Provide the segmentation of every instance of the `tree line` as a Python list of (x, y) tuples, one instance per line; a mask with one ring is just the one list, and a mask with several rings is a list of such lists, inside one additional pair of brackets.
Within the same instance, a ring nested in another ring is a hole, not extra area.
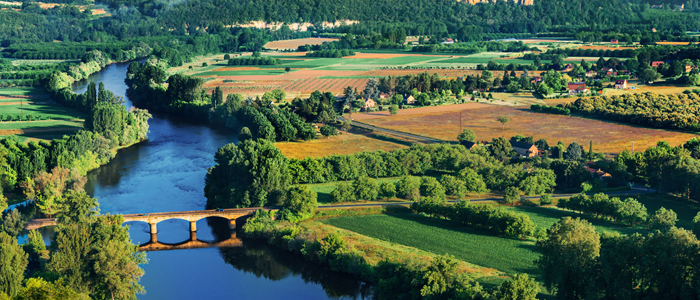
[(339, 50), (337, 49), (330, 49), (326, 50), (319, 50), (307, 52), (305, 56), (310, 57), (336, 58), (340, 58), (350, 56), (354, 56), (355, 52), (350, 50), (344, 49)]
[[(113, 298), (124, 299), (134, 298), (135, 294), (145, 292), (139, 281), (144, 272), (138, 265), (147, 263), (145, 253), (138, 252), (138, 248), (130, 241), (127, 227), (122, 226), (123, 218), (119, 215), (110, 215), (98, 217), (99, 211), (97, 200), (89, 196), (83, 189), (87, 180), (74, 168), (55, 167), (50, 172), (42, 171), (33, 179), (23, 184), (24, 193), (28, 198), (36, 199), (35, 204), (24, 205), (5, 213), (0, 228), (0, 257), (2, 257), (0, 275), (3, 279), (0, 283), (0, 298), (7, 299), (88, 299), (92, 298), (105, 299)], [(57, 224), (51, 239), (51, 246), (47, 246), (41, 234), (35, 230), (29, 231), (27, 241), (19, 246), (16, 239), (24, 232), (27, 220), (40, 212), (51, 217), (57, 217)]]
[(243, 57), (241, 58), (233, 58), (229, 59), (227, 64), (230, 66), (245, 65), (277, 65), (282, 63), (282, 60), (277, 58), (267, 57)]
[(698, 259), (700, 252), (700, 243), (692, 232), (674, 227), (667, 231), (657, 231), (645, 235), (639, 234), (623, 235), (607, 233), (598, 234), (589, 222), (567, 217), (560, 220), (547, 230), (547, 236), (536, 243), (543, 255), (535, 262), (542, 272), (546, 286), (554, 290), (558, 298), (569, 299), (679, 299), (698, 297)]
[(696, 130), (700, 129), (698, 114), (700, 95), (692, 92), (686, 93), (661, 95), (650, 92), (642, 93), (607, 96), (601, 96), (581, 98), (569, 105), (576, 108), (578, 112), (584, 115), (650, 127), (674, 129)]
[(427, 198), (417, 202), (412, 203), (411, 210), (429, 215), (433, 217), (440, 217), (469, 226), (486, 229), (500, 235), (523, 238), (534, 234), (535, 225), (528, 215), (508, 210), (490, 205), (473, 204), (469, 201), (461, 201), (453, 205), (448, 205), (439, 201)]

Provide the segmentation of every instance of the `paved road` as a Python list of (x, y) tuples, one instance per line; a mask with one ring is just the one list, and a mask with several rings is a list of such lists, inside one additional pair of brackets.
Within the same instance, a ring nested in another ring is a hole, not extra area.
[(340, 116), (336, 118), (342, 122), (346, 121), (350, 121), (353, 126), (359, 127), (365, 129), (371, 130), (377, 132), (383, 132), (392, 134), (421, 141), (427, 143), (456, 143), (452, 141), (447, 141), (436, 139), (426, 137), (407, 133), (386, 129), (374, 126), (356, 121), (352, 120), (348, 120)]

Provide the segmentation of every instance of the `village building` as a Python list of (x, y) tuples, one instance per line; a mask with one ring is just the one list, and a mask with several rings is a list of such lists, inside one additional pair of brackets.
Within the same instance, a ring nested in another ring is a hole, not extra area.
[(570, 63), (566, 65), (562, 68), (562, 70), (560, 71), (565, 72), (569, 72), (573, 70), (574, 68), (574, 66)]
[(585, 73), (585, 77), (593, 78), (597, 76), (597, 72), (596, 72), (592, 70), (589, 71)]
[(618, 44), (620, 42), (616, 39), (611, 39), (610, 43), (614, 44)]
[(539, 155), (539, 150), (535, 145), (528, 143), (512, 140), (510, 140), (510, 143), (513, 149), (518, 155), (526, 157), (535, 157)]
[(685, 65), (685, 71), (686, 73), (690, 73), (693, 70), (694, 66), (690, 65)]
[(602, 72), (606, 75), (604, 76), (614, 76), (615, 74), (615, 70), (612, 68), (602, 68), (601, 71)]
[(584, 88), (586, 87), (586, 83), (584, 82), (570, 82), (567, 84), (567, 88), (569, 91), (579, 89), (577, 88), (584, 87)]
[(615, 85), (615, 89), (626, 89), (628, 88), (628, 84), (627, 80), (616, 80)]
[(370, 99), (369, 99), (365, 101), (364, 109), (365, 107), (365, 109), (370, 108), (372, 108), (376, 106), (376, 102), (374, 100)]
[(475, 142), (467, 141), (462, 141), (459, 143), (467, 149), (467, 150), (471, 150), (478, 146)]
[(404, 101), (407, 103), (405, 104), (411, 105), (415, 104), (417, 100), (412, 96), (410, 94), (409, 96), (404, 99)]
[(539, 83), (543, 81), (543, 78), (540, 76), (534, 76), (536, 77), (532, 77), (531, 82), (532, 83)]
[(665, 62), (661, 61), (654, 61), (651, 63), (651, 67), (658, 67)]

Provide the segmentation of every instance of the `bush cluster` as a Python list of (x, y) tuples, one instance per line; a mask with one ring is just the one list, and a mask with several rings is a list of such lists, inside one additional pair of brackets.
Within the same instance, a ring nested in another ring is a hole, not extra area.
[(535, 228), (535, 224), (527, 215), (488, 205), (481, 205), (473, 204), (468, 201), (461, 201), (453, 205), (447, 205), (439, 201), (435, 201), (429, 198), (423, 200), (412, 204), (411, 209), (418, 213), (424, 213), (436, 217), (448, 218), (453, 221), (466, 225), (485, 229), (498, 234), (516, 237), (532, 236)]
[(570, 115), (571, 113), (570, 109), (563, 108), (561, 107), (544, 105), (534, 104), (532, 105), (531, 106), (531, 110), (538, 112), (548, 113), (553, 114)]

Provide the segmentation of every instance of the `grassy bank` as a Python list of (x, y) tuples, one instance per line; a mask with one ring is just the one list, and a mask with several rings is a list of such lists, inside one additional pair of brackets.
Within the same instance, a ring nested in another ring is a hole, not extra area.
[(485, 231), (466, 227), (449, 221), (430, 218), (410, 213), (355, 216), (332, 218), (320, 221), (326, 224), (345, 229), (367, 236), (395, 244), (404, 245), (439, 255), (450, 254), (463, 261), (477, 265), (504, 271), (508, 274), (523, 273), (533, 274), (539, 281), (541, 276), (533, 261), (539, 257), (535, 250), (534, 240), (526, 240), (510, 239), (494, 236)]

